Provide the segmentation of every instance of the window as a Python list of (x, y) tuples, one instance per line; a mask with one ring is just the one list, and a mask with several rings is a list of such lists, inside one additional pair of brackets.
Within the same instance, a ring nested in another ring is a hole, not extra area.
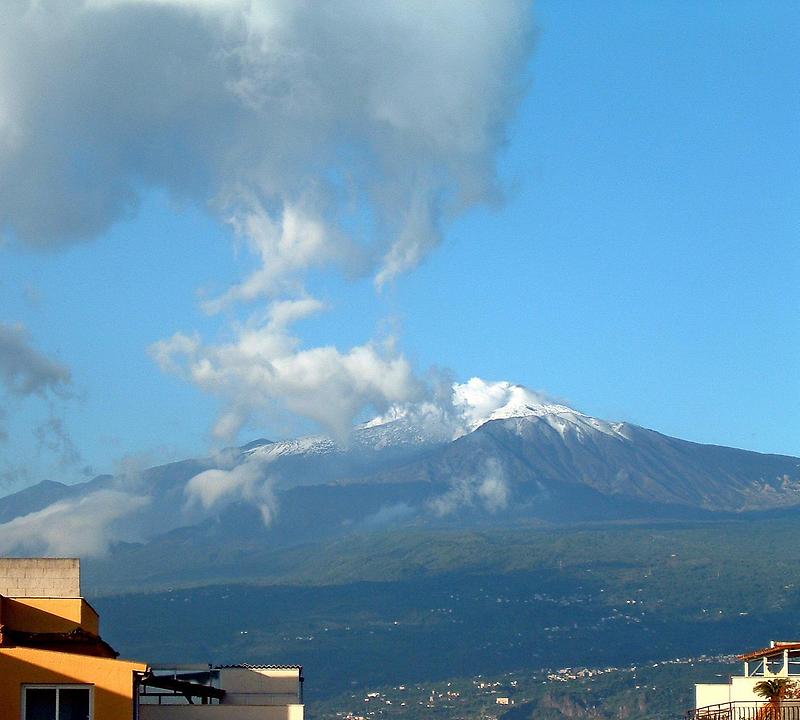
[(92, 686), (65, 685), (49, 686), (39, 686), (25, 685), (23, 689), (23, 697), (22, 720), (92, 720)]

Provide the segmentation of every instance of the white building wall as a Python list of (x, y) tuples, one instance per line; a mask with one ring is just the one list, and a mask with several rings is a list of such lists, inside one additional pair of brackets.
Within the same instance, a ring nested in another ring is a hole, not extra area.
[(753, 687), (759, 682), (764, 681), (766, 677), (754, 676), (750, 677), (738, 676), (731, 677), (731, 700), (738, 701), (753, 701), (764, 702), (764, 698), (759, 696), (753, 691)]
[(695, 708), (730, 702), (753, 702), (764, 703), (764, 698), (757, 695), (753, 689), (757, 683), (765, 680), (765, 676), (732, 676), (729, 683), (705, 684), (695, 684)]
[(289, 705), (298, 703), (300, 699), (300, 670), (293, 668), (220, 668), (220, 687), (225, 688), (226, 694), (222, 701), (223, 705)]
[(304, 720), (304, 705), (296, 705), (269, 706), (195, 705), (145, 705), (140, 707), (140, 720)]
[(730, 684), (714, 683), (716, 684), (695, 684), (695, 707), (697, 708), (729, 702), (731, 700), (730, 693)]

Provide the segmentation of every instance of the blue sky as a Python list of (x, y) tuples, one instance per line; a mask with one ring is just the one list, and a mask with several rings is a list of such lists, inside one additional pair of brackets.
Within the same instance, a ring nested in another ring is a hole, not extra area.
[[(300, 349), (334, 345), (340, 350), (390, 341), (420, 379), (433, 367), (463, 381), (473, 376), (512, 381), (555, 396), (594, 416), (627, 420), (690, 440), (800, 456), (800, 320), (797, 287), (800, 168), (800, 15), (793, 3), (544, 2), (533, 7), (534, 49), (520, 51), (520, 36), (502, 27), (485, 51), (495, 69), (505, 41), (523, 60), (502, 69), (484, 99), (507, 108), (490, 116), (503, 122), (505, 141), (494, 138), (483, 150), (496, 164), (503, 200), (491, 191), (437, 216), (442, 240), (425, 244), (419, 258), (376, 289), (376, 272), (348, 262), (303, 267), (301, 297), (314, 297), (328, 307), (292, 324), (292, 339)], [(93, 473), (117, 471), (124, 462), (157, 462), (205, 453), (220, 443), (289, 435), (317, 428), (315, 413), (245, 411), (231, 436), (212, 435), (226, 396), (158, 366), (151, 346), (176, 334), (202, 338), (203, 350), (228, 342), (275, 298), (226, 305), (217, 315), (204, 312), (200, 300), (218, 297), (261, 266), (206, 189), (203, 153), (185, 152), (187, 182), (149, 166), (135, 173), (139, 200), (84, 235), (40, 243), (21, 237), (18, 211), (0, 209), (7, 241), (0, 248), (0, 322), (23, 325), (31, 348), (72, 372), (65, 393), (4, 394), (6, 440), (0, 447), (0, 471), (9, 490), (47, 478), (73, 482)], [(344, 224), (380, 228), (367, 201), (348, 214)], [(66, 152), (76, 152), (93, 137), (65, 131)], [(49, 436), (34, 432), (49, 418), (62, 420), (63, 433)], [(136, 167), (136, 147), (130, 146), (113, 161)], [(0, 152), (0, 190), (13, 182)], [(522, 82), (525, 88), (516, 105), (505, 87)], [(181, 137), (178, 115), (174, 135), (158, 135), (159, 143)], [(357, 417), (372, 410), (367, 394)], [(347, 180), (348, 159), (335, 165)], [(284, 128), (272, 124), (268, 130), (279, 138)], [(476, 179), (469, 171), (458, 188)]]

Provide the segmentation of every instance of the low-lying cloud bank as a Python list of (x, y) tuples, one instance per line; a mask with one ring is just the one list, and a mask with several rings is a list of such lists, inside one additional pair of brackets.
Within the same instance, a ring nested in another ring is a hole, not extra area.
[(105, 554), (112, 543), (130, 537), (130, 530), (122, 519), (150, 503), (150, 498), (115, 490), (99, 490), (83, 497), (57, 502), (41, 510), (12, 520), (0, 525), (0, 553), (10, 555), (25, 553), (33, 555), (52, 556), (66, 555), (84, 557), (91, 557)]

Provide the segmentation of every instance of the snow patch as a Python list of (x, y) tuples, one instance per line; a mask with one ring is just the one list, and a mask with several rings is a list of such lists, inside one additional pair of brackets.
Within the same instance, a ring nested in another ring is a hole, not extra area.
[(582, 443), (598, 433), (629, 440), (622, 423), (611, 423), (588, 416), (543, 394), (507, 381), (488, 381), (475, 377), (464, 383), (454, 383), (443, 393), (450, 396), (418, 403), (394, 404), (383, 414), (354, 428), (347, 445), (338, 444), (328, 437), (319, 435), (267, 444), (246, 452), (273, 459), (290, 455), (322, 455), (360, 450), (378, 450), (449, 442), (468, 434), (490, 421), (515, 421), (515, 431), (520, 433), (530, 420), (544, 422), (563, 437), (572, 434)]

